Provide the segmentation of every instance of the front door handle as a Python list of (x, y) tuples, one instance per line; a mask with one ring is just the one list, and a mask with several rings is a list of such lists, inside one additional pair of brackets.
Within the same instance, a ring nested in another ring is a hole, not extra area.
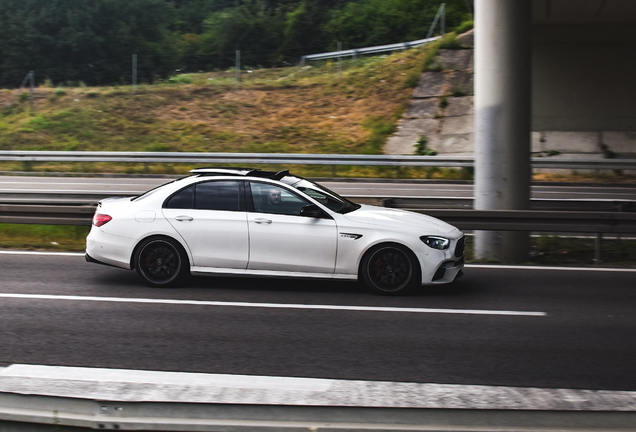
[(258, 224), (271, 224), (272, 222), (273, 221), (268, 219), (262, 218), (257, 218), (253, 220), (255, 221), (254, 222)]
[(185, 215), (180, 215), (182, 216), (177, 216), (175, 219), (178, 221), (182, 222), (183, 221), (192, 221), (193, 219), (193, 217)]

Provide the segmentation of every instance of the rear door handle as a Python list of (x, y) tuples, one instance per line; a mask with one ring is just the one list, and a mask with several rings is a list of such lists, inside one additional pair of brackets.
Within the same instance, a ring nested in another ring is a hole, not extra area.
[(193, 217), (185, 215), (180, 215), (182, 216), (177, 216), (175, 219), (178, 221), (192, 221), (193, 219)]
[(253, 220), (255, 221), (254, 222), (258, 224), (268, 224), (272, 223), (272, 220), (267, 219), (263, 218), (257, 218)]

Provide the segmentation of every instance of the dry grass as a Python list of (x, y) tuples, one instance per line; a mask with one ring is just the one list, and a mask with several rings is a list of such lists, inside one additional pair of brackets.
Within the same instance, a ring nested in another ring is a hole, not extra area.
[[(222, 72), (191, 75), (187, 77), (188, 84), (164, 84), (138, 86), (135, 93), (131, 87), (75, 88), (54, 89), (41, 87), (36, 89), (35, 107), (32, 112), (26, 95), (20, 97), (12, 109), (0, 113), (0, 150), (73, 150), (140, 151), (249, 152), (325, 153), (381, 153), (386, 136), (391, 133), (410, 97), (412, 90), (404, 85), (407, 75), (420, 72), (428, 48), (421, 48), (388, 56), (347, 61), (340, 75), (334, 63), (299, 67), (244, 72), (240, 88), (235, 88), (234, 72)], [(0, 170), (136, 172), (140, 169), (131, 165), (43, 163), (27, 165), (16, 163), (1, 163)], [(17, 91), (0, 90), (0, 106), (6, 106)], [(165, 171), (161, 166), (143, 166), (142, 170)], [(179, 167), (164, 167), (169, 171)]]

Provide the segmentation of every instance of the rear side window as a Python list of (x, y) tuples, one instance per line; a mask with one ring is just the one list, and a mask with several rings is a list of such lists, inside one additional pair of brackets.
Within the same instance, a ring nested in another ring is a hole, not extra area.
[(236, 181), (215, 181), (211, 182), (198, 183), (195, 188), (195, 209), (234, 211), (239, 211), (241, 207), (240, 203), (241, 199), (240, 183)]
[(194, 186), (190, 186), (180, 191), (167, 200), (163, 208), (173, 208), (190, 209), (194, 208)]

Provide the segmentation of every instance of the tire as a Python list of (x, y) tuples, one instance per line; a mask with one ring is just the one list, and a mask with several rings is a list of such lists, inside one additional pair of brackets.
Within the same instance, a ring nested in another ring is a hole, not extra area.
[(169, 287), (177, 285), (189, 272), (189, 264), (185, 252), (179, 243), (169, 238), (149, 238), (141, 242), (135, 251), (134, 262), (135, 268), (139, 276), (149, 285), (155, 287)]
[(408, 248), (395, 244), (378, 245), (366, 253), (362, 261), (360, 271), (363, 282), (373, 291), (385, 295), (401, 295), (407, 293), (420, 284), (421, 272), (418, 260), (415, 256)]

